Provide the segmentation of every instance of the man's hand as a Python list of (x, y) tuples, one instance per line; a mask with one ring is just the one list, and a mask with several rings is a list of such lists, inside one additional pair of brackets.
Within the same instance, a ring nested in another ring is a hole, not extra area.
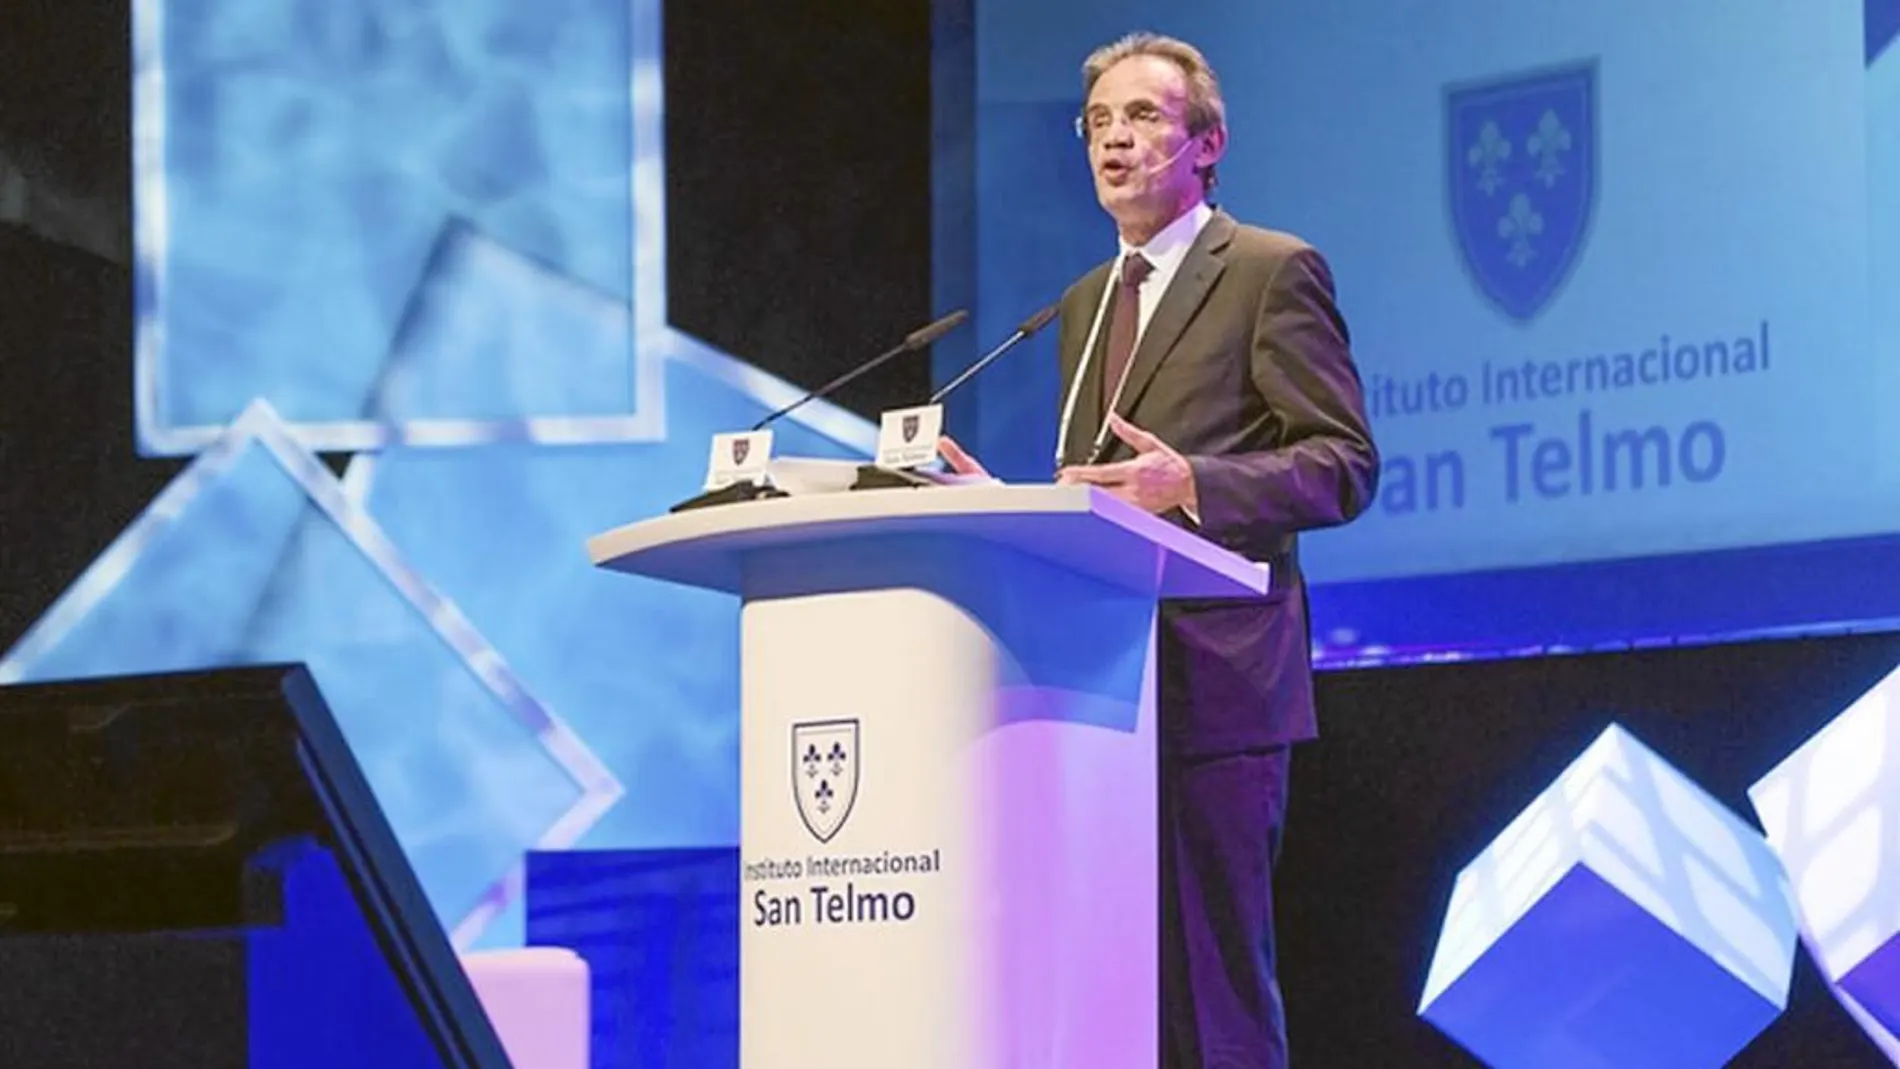
[(939, 437), (938, 450), (953, 471), (960, 475), (986, 477), (991, 477), (986, 469), (947, 435)]
[(1186, 459), (1152, 434), (1111, 413), (1109, 417), (1110, 429), (1137, 453), (1133, 459), (1113, 464), (1066, 467), (1057, 473), (1057, 483), (1063, 485), (1086, 484), (1100, 486), (1114, 496), (1143, 510), (1158, 514), (1177, 507), (1198, 515), (1198, 503), (1192, 470)]

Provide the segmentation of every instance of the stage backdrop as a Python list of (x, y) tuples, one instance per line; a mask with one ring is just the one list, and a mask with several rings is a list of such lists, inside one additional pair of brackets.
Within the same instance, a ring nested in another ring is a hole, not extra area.
[[(1660, 606), (1626, 598), (1612, 614), (1591, 606), (1634, 573), (1565, 567), (1885, 535), (1900, 523), (1900, 442), (1887, 413), (1900, 398), (1900, 55), (1891, 0), (1559, 4), (1545, 0), (1462, 0), (1432, 5), (1376, 0), (1323, 4), (1108, 0), (1030, 5), (972, 0), (974, 254), (979, 336), (992, 337), (1116, 249), (1113, 228), (1093, 201), (1083, 147), (1070, 128), (1081, 101), (1080, 64), (1091, 48), (1137, 28), (1177, 34), (1202, 46), (1223, 77), (1232, 135), (1216, 199), (1241, 220), (1290, 231), (1316, 244), (1333, 266), (1385, 459), (1377, 504), (1351, 528), (1308, 540), (1311, 575), (1338, 592), (1320, 596), (1321, 639), (1339, 645), (1557, 644), (1782, 626), (1897, 611), (1859, 596), (1858, 574), (1822, 572), (1785, 596), (1736, 598), (1788, 556), (1747, 556)], [(1048, 475), (1058, 393), (1050, 332), (1040, 354), (997, 367), (974, 391), (976, 445), (1013, 477)], [(1541, 568), (1501, 585), (1445, 577)], [(1535, 592), (1555, 601), (1533, 620), (1512, 605)], [(1639, 574), (1664, 580), (1684, 563), (1665, 560)], [(948, 64), (966, 51), (938, 46)]]
[[(742, 428), (935, 317), (928, 301), (928, 10), (882, 16), (749, 11), (742, 33), (724, 7), (645, 0), (559, 0), (546, 4), (378, 4), (361, 0), (130, 0), (129, 23), (78, 15), (57, 27), (131, 54), (130, 116), (108, 109), (47, 124), (66, 135), (90, 122), (132, 134), (134, 337), (101, 339), (73, 331), (107, 301), (78, 284), (21, 290), (42, 303), (7, 321), (5, 367), (69, 356), (62, 371), (8, 379), (9, 384), (80, 381), (78, 366), (122, 361), (112, 400), (69, 414), (32, 397), (19, 464), (73, 475), (23, 506), (18, 525), (40, 546), (95, 507), (82, 465), (38, 465), (79, 437), (111, 441), (115, 464), (177, 472), (126, 527), (102, 533), (98, 558), (19, 610), (32, 624), (0, 638), (0, 683), (291, 660), (309, 663), (443, 923), (461, 945), (518, 943), (524, 850), (728, 845), (737, 838), (738, 607), (730, 600), (608, 574), (588, 565), (587, 537), (656, 514), (701, 489), (713, 433)], [(862, 414), (827, 400), (777, 424), (780, 451), (814, 456), (865, 456), (874, 427)], [(853, 385), (862, 408), (927, 393), (929, 361), (917, 357)], [(814, 82), (792, 117), (838, 133), (762, 142), (760, 124), (791, 134), (787, 112), (756, 103), (787, 83)], [(835, 62), (895, 87), (848, 130), (830, 117), (861, 108)], [(109, 267), (31, 253), (69, 279), (122, 278)], [(64, 342), (49, 352), (21, 351), (20, 338)], [(669, 295), (669, 269), (683, 262), (680, 300)], [(772, 54), (770, 73), (731, 58)], [(735, 355), (713, 341), (759, 344)], [(133, 418), (90, 422), (123, 406)]]

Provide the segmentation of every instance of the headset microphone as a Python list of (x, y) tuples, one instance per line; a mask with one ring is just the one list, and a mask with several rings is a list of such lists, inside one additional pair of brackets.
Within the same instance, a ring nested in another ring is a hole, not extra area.
[(1183, 155), (1191, 148), (1195, 147), (1196, 139), (1190, 139), (1171, 155), (1161, 162), (1146, 168), (1151, 173), (1160, 171), (1172, 166)]

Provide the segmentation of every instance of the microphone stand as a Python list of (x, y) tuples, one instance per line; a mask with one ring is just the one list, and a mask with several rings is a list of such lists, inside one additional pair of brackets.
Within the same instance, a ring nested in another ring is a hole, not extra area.
[[(1005, 340), (934, 393), (925, 404), (938, 404), (963, 384), (1018, 344), (1043, 328), (1058, 312), (1059, 306), (1052, 304), (1028, 318)], [(943, 485), (944, 481), (916, 471), (884, 469), (874, 464), (859, 465), (857, 480), (852, 484), (851, 490), (907, 488)]]
[[(969, 317), (967, 310), (958, 310), (914, 331), (899, 344), (798, 398), (793, 402), (770, 413), (756, 423), (751, 429), (757, 431), (813, 400), (823, 397), (899, 355), (925, 348)], [(705, 507), (790, 496), (787, 492), (775, 487), (747, 481), (700, 493), (670, 507), (668, 512), (677, 513)]]

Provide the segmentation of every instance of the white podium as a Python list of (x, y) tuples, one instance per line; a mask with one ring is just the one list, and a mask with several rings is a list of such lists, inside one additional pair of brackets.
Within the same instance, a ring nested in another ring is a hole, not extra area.
[(1268, 591), (1267, 569), (1088, 487), (981, 485), (851, 492), (761, 500), (667, 515), (595, 536), (587, 548), (599, 567), (729, 593), (741, 598), (741, 1066), (749, 1069), (1155, 1069), (1159, 1034), (1155, 620), (1159, 598), (1248, 598)]

